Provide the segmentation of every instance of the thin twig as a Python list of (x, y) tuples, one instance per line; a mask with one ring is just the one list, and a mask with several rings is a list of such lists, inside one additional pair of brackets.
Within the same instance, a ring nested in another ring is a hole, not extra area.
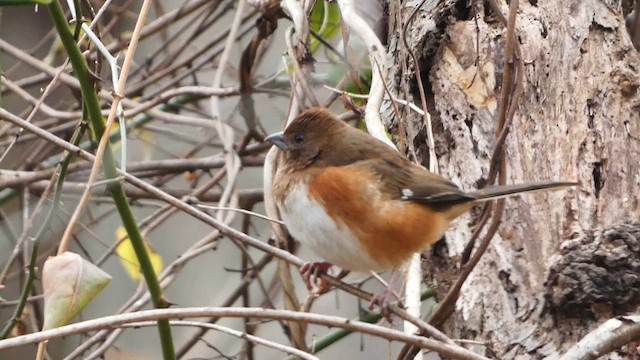
[[(295, 348), (274, 342), (248, 333), (235, 330), (231, 328), (214, 324), (193, 321), (173, 320), (169, 322), (173, 326), (196, 327), (217, 331), (255, 343), (263, 346), (281, 351), (304, 359), (315, 360), (319, 360), (319, 358), (308, 353)], [(121, 326), (124, 328), (133, 328), (155, 326), (155, 322), (135, 322)]]
[(370, 97), (365, 108), (365, 122), (367, 126), (367, 130), (375, 137), (394, 148), (396, 147), (387, 136), (380, 114), (380, 110), (385, 91), (382, 79), (387, 76), (388, 65), (384, 51), (384, 47), (375, 33), (355, 10), (355, 6), (352, 0), (337, 0), (341, 11), (343, 21), (363, 40), (366, 45), (371, 63), (372, 73), (372, 81), (370, 89)]
[[(518, 6), (518, 0), (512, 0), (510, 4), (509, 20), (507, 25), (506, 50), (507, 59), (504, 71), (499, 114), (497, 128), (497, 139), (503, 141), (516, 109), (519, 103), (519, 98), (522, 93), (522, 72), (518, 71), (515, 79), (513, 79), (513, 71), (511, 70), (514, 65), (516, 43), (515, 24)], [(491, 239), (497, 231), (504, 208), (504, 198), (496, 201), (495, 211), (493, 213), (493, 219), (487, 232), (480, 245), (471, 259), (466, 265), (458, 280), (447, 296), (448, 302), (442, 302), (442, 312), (439, 308), (434, 314), (430, 322), (439, 326), (453, 310), (453, 305), (458, 296), (461, 286), (478, 262), (488, 247)], [(503, 154), (504, 150), (503, 143), (498, 143), (500, 152), (493, 151), (501, 161), (491, 163), (497, 165), (490, 168), (489, 184), (493, 183), (491, 174), (499, 174), (498, 184), (504, 185), (506, 178), (506, 164)], [(516, 91), (511, 91), (511, 87), (515, 87)], [(499, 7), (493, 10), (500, 12)]]
[(355, 320), (334, 316), (258, 308), (239, 308), (227, 307), (223, 308), (207, 307), (159, 309), (141, 311), (134, 313), (106, 316), (36, 333), (24, 335), (0, 341), (0, 350), (8, 349), (67, 336), (143, 321), (192, 318), (213, 316), (218, 317), (241, 318), (248, 317), (259, 319), (288, 320), (341, 328), (383, 338), (389, 340), (405, 342), (423, 348), (435, 351), (443, 355), (458, 359), (488, 359), (464, 348), (413, 335), (408, 335), (396, 330)]
[(212, 206), (199, 204), (196, 206), (203, 208), (220, 211), (233, 211), (253, 216), (267, 221), (276, 223), (284, 226), (284, 222), (280, 220), (274, 219), (264, 215), (251, 211), (243, 209), (217, 206)]
[[(145, 0), (142, 5), (138, 19), (134, 29), (130, 44), (124, 60), (121, 72), (120, 71), (118, 86), (115, 92), (114, 97), (109, 116), (106, 123), (104, 132), (96, 152), (96, 159), (92, 168), (87, 184), (85, 192), (81, 198), (72, 217), (68, 223), (58, 247), (58, 256), (66, 251), (79, 218), (82, 214), (91, 194), (90, 190), (98, 175), (103, 156), (107, 148), (109, 141), (109, 136), (108, 136), (120, 105), (121, 95), (124, 91), (128, 75), (133, 59), (140, 35), (148, 13), (149, 8), (151, 4), (151, 0)], [(112, 70), (114, 72), (115, 66)], [(118, 77), (118, 75), (113, 76)]]

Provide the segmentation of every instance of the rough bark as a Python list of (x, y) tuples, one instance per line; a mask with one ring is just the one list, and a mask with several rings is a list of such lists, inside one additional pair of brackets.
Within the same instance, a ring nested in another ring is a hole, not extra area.
[[(571, 0), (566, 1), (521, 1), (516, 26), (525, 66), (524, 95), (516, 112), (505, 146), (509, 183), (551, 179), (578, 180), (581, 186), (573, 190), (530, 195), (508, 200), (501, 227), (484, 257), (465, 284), (454, 314), (444, 327), (450, 336), (486, 342), (486, 353), (503, 359), (556, 357), (608, 317), (637, 308), (640, 263), (638, 224), (622, 223), (639, 220), (640, 156), (640, 61), (625, 28), (621, 1)], [(440, 172), (464, 188), (473, 189), (483, 185), (495, 141), (496, 113), (504, 64), (505, 28), (480, 0), (477, 26), (467, 1), (427, 1), (412, 23), (407, 37), (412, 51), (416, 52), (432, 118)], [(442, 298), (458, 274), (458, 259), (476, 221), (478, 211), (460, 218), (442, 241), (425, 256), (426, 281)], [(404, 98), (406, 88), (410, 100), (420, 105), (413, 67), (401, 45), (402, 27), (396, 19), (406, 20), (414, 7), (400, 7), (390, 2), (389, 50), (396, 64), (389, 82), (393, 92)], [(410, 154), (413, 146), (418, 160), (427, 165), (426, 134), (421, 115), (403, 112), (398, 119), (390, 105), (386, 114), (392, 129), (405, 131), (397, 139), (406, 138)], [(508, 14), (507, 4), (500, 0), (503, 14)], [(405, 73), (402, 69), (403, 60), (410, 65)]]

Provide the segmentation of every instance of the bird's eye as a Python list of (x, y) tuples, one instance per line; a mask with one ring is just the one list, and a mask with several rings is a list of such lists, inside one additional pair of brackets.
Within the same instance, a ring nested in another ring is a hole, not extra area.
[(305, 139), (305, 138), (304, 134), (298, 133), (300, 134), (296, 134), (294, 138), (294, 142), (298, 144), (302, 143)]

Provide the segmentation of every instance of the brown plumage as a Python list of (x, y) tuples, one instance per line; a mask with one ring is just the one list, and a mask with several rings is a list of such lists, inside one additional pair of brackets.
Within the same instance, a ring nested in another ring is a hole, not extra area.
[(441, 237), (454, 219), (480, 202), (537, 190), (554, 190), (576, 185), (572, 182), (542, 182), (494, 187), (467, 193), (448, 180), (409, 161), (393, 149), (366, 133), (347, 125), (326, 109), (314, 108), (299, 115), (284, 132), (272, 135), (266, 138), (280, 148), (279, 165), (274, 178), (273, 195), (292, 237), (309, 246), (318, 255), (327, 261), (349, 270), (361, 271), (394, 269), (400, 267), (416, 252), (422, 251)]

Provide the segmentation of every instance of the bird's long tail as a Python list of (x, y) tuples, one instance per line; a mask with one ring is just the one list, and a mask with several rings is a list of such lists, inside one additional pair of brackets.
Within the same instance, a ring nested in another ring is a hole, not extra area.
[(490, 187), (468, 193), (471, 197), (475, 198), (475, 201), (485, 201), (508, 197), (523, 193), (542, 191), (551, 191), (563, 189), (578, 185), (578, 182), (558, 181), (542, 181), (538, 182), (533, 182), (511, 185), (506, 185)]

